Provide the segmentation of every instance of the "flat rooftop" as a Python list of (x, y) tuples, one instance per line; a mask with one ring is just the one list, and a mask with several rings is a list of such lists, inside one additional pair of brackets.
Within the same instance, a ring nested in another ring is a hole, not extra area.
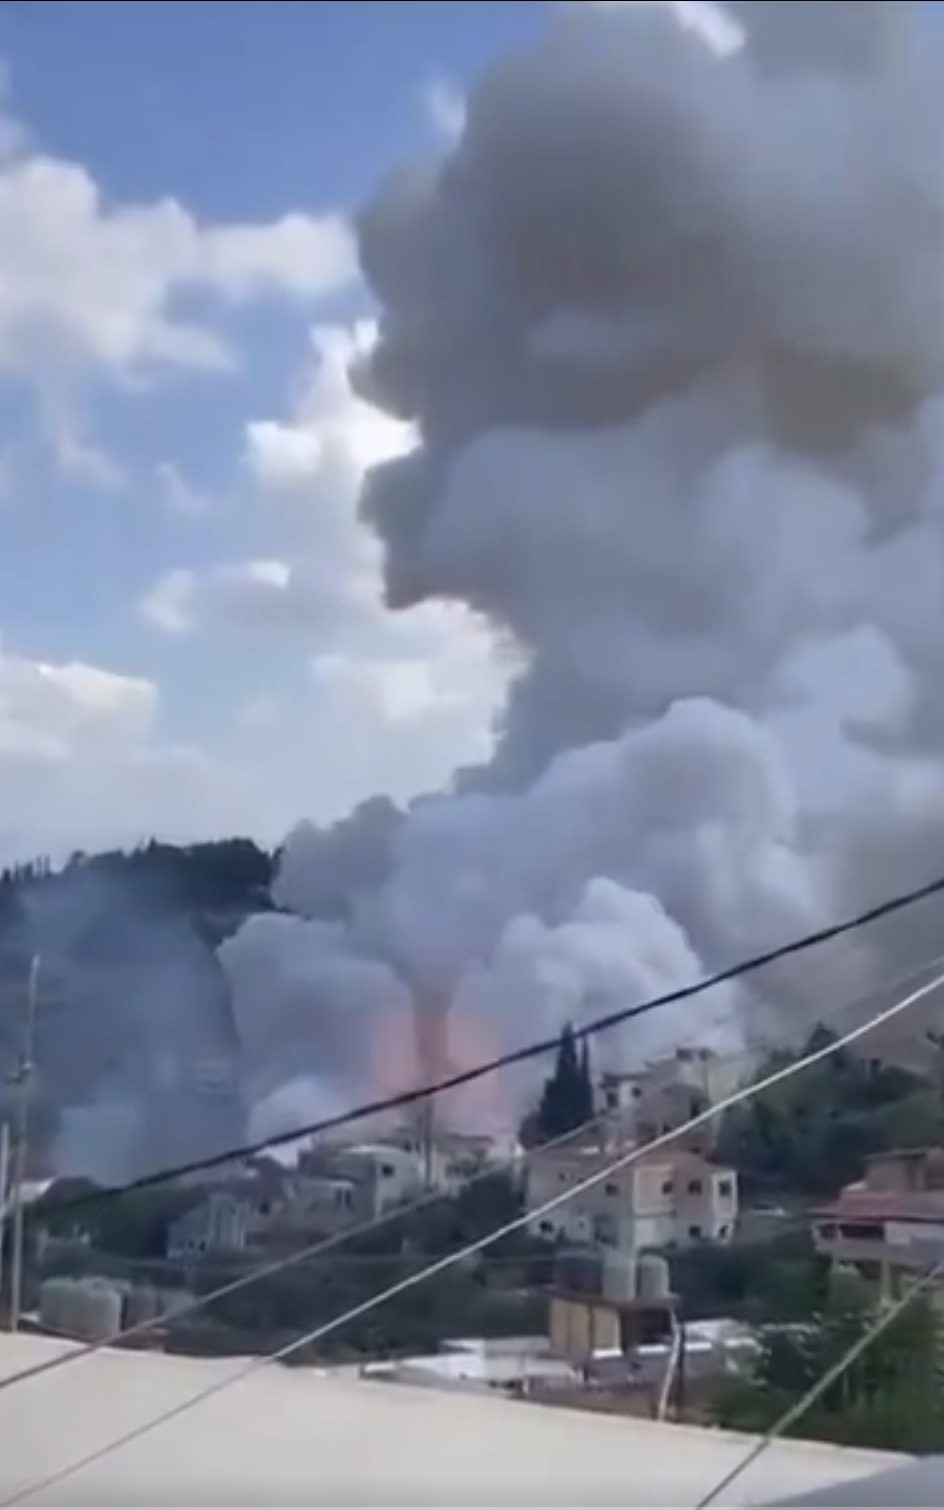
[[(202, 1360), (129, 1352), (103, 1352), (0, 1394), (0, 1497), (5, 1502), (65, 1505), (477, 1505), (606, 1505), (691, 1506), (743, 1453), (750, 1439), (732, 1434), (556, 1409), (491, 1397), (362, 1381), (355, 1371), (321, 1371), (265, 1365), (240, 1382), (33, 1499), (21, 1500), (26, 1484), (64, 1466), (243, 1366), (239, 1360)], [(772, 1447), (725, 1498), (726, 1505), (764, 1505), (803, 1495), (806, 1503), (829, 1504), (828, 1487), (862, 1479), (910, 1461), (893, 1456), (789, 1441)], [(0, 1377), (64, 1349), (64, 1344), (45, 1338), (0, 1336)]]

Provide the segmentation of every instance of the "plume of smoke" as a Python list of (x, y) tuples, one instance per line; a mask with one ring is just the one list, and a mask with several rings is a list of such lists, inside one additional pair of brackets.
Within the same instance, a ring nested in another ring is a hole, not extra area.
[(240, 1086), (240, 1046), (234, 1027), (227, 983), (217, 958), (186, 920), (160, 907), (154, 898), (89, 867), (68, 871), (23, 894), (21, 918), (5, 935), (3, 1022), (9, 1049), (17, 1052), (23, 1022), (25, 981), (30, 957), (40, 954), (35, 1026), (36, 1079), (32, 1122), (38, 1145), (60, 1172), (82, 1174), (110, 1184), (203, 1153), (216, 1153), (239, 1141), (245, 1128), (245, 1107)]
[[(416, 431), (416, 449), (370, 474), (360, 510), (383, 547), (390, 608), (447, 598), (465, 603), (517, 647), (521, 667), (502, 716), (494, 759), (402, 813), (380, 800), (330, 831), (304, 827), (287, 840), (274, 897), (286, 915), (255, 917), (221, 949), (248, 1098), (267, 1127), (297, 1104), (428, 1073), (686, 981), (926, 879), (944, 852), (944, 165), (944, 45), (914, 4), (686, 4), (578, 4), (557, 9), (536, 41), (499, 63), (469, 92), (461, 132), (436, 161), (392, 173), (359, 219), (361, 262), (380, 309), (379, 341), (360, 356), (356, 379), (363, 396)], [(684, 1037), (738, 1043), (761, 1023), (789, 1037), (888, 969), (936, 953), (940, 909), (927, 908), (909, 921), (610, 1036), (596, 1062), (642, 1057)]]
[[(380, 339), (357, 375), (365, 396), (416, 428), (418, 449), (372, 473), (361, 502), (364, 520), (382, 539), (392, 608), (446, 596), (466, 603), (520, 645), (525, 666), (511, 691), (494, 760), (382, 830), (372, 874), (360, 849), (346, 924), (352, 950), (390, 961), (421, 1002), (450, 1002), (452, 1023), (475, 1016), (506, 1046), (721, 965), (925, 878), (939, 852), (944, 618), (941, 391), (944, 386), (944, 175), (939, 152), (942, 48), (910, 4), (577, 5), (560, 9), (535, 43), (496, 65), (469, 94), (463, 131), (444, 160), (393, 173), (360, 217), (361, 263), (381, 306)], [(763, 1021), (789, 1035), (905, 955), (933, 953), (931, 909), (905, 929), (897, 926), (615, 1039), (609, 1054), (646, 1054), (688, 1033), (737, 1039)], [(310, 916), (334, 839), (290, 844), (279, 897)]]

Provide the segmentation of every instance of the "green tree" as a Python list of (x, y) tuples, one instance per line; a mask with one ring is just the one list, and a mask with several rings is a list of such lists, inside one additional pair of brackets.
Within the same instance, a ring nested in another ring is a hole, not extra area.
[(554, 1071), (545, 1084), (537, 1112), (533, 1131), (538, 1142), (565, 1135), (589, 1121), (593, 1114), (593, 1088), (586, 1044), (579, 1055), (572, 1025), (567, 1024), (562, 1033)]
[[(944, 1446), (944, 1409), (941, 1320), (932, 1303), (923, 1297), (915, 1300), (819, 1397), (791, 1429), (796, 1436), (905, 1452), (941, 1451)], [(793, 1298), (797, 1308), (794, 1320), (760, 1329), (759, 1352), (751, 1373), (723, 1395), (716, 1408), (719, 1425), (753, 1432), (766, 1430), (817, 1383), (863, 1335), (876, 1316), (875, 1292), (858, 1275), (842, 1272), (833, 1275), (825, 1291), (815, 1288), (811, 1269), (805, 1319), (799, 1319), (803, 1296), (798, 1291)]]

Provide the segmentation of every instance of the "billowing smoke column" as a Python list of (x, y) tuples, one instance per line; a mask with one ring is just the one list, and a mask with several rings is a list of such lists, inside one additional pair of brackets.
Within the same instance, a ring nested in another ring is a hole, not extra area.
[[(324, 1033), (322, 1072), (336, 1064), (347, 1086), (376, 1074), (366, 1046), (383, 1018), (409, 1040), (404, 998), (446, 1015), (449, 1060), (508, 1046), (667, 988), (852, 911), (944, 869), (944, 157), (944, 50), (930, 20), (909, 4), (643, 4), (563, 6), (536, 43), (494, 68), (469, 95), (465, 130), (445, 160), (393, 175), (361, 217), (362, 266), (381, 308), (380, 340), (357, 381), (370, 400), (417, 427), (419, 449), (370, 476), (361, 513), (383, 542), (391, 608), (446, 596), (472, 606), (524, 652), (491, 763), (402, 816), (374, 803), (331, 834), (303, 828), (288, 842), (277, 899), (314, 922), (257, 918), (221, 955), (241, 1001), (252, 970), (304, 1035)], [(855, 943), (614, 1033), (598, 1055), (625, 1062), (687, 1037), (729, 1043), (779, 1030), (788, 1038), (849, 994), (937, 953), (938, 911), (926, 910)]]
[[(917, 5), (786, 3), (560, 6), (537, 42), (492, 70), (468, 97), (465, 127), (444, 158), (390, 178), (360, 220), (361, 263), (380, 308), (380, 338), (356, 374), (363, 396), (416, 428), (417, 449), (371, 474), (360, 507), (383, 547), (391, 612), (433, 599), (455, 599), (487, 619), (520, 662), (488, 766), (459, 773), (452, 791), (400, 811), (380, 798), (326, 832), (304, 825), (287, 840), (273, 898), (281, 913), (254, 916), (218, 951), (232, 1001), (191, 962), (172, 990), (155, 966), (155, 994), (115, 1018), (115, 1034), (138, 1034), (137, 1119), (165, 1131), (146, 1154), (155, 1163), (184, 1129), (189, 1150), (204, 1152), (247, 1114), (251, 1130), (265, 1136), (369, 1094), (399, 1088), (681, 984), (944, 872), (944, 39)], [(685, 1039), (724, 1045), (801, 1034), (847, 999), (940, 952), (941, 908), (928, 906), (842, 946), (626, 1026), (598, 1043), (596, 1063), (630, 1064)], [(204, 1099), (174, 1100), (182, 1063), (213, 1049), (231, 1066), (240, 1089), (211, 1118)], [(99, 1072), (88, 1094), (106, 1116), (65, 1119), (66, 1140), (128, 1146), (127, 1082), (106, 1101)], [(525, 1087), (487, 1085), (450, 1114), (511, 1120)]]

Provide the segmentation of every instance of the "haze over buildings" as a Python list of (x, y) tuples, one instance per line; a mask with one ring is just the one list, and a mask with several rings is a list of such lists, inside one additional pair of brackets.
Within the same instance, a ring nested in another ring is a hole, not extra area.
[[(256, 1132), (463, 1064), (688, 981), (928, 878), (942, 849), (944, 721), (942, 548), (944, 167), (940, 155), (944, 43), (919, 5), (917, 4), (581, 5), (555, 8), (538, 36), (484, 71), (440, 151), (387, 177), (356, 220), (359, 261), (379, 316), (343, 341), (322, 334), (317, 361), (334, 403), (369, 403), (383, 429), (365, 485), (338, 525), (353, 548), (327, 583), (312, 556), (259, 589), (361, 624), (381, 568), (389, 613), (471, 616), (514, 665), (491, 756), (473, 763), (445, 790), (401, 809), (380, 798), (332, 829), (303, 825), (289, 835), (272, 895), (283, 913), (253, 915), (217, 951), (233, 1000), (225, 1029), (212, 990), (188, 1006), (188, 1032), (238, 1066), (238, 1098)], [(935, 953), (939, 913), (929, 907), (840, 949), (610, 1034), (597, 1050), (598, 1068), (626, 1069), (689, 1035), (721, 1047), (796, 1035), (829, 1008)], [(115, 1065), (64, 1089), (64, 1098), (100, 1109), (82, 1123), (86, 1141), (136, 1092), (124, 1049)], [(458, 1121), (509, 1124), (521, 1109), (523, 1083), (514, 1076), (447, 1109)], [(166, 625), (195, 611), (201, 584), (193, 575), (149, 604)]]

